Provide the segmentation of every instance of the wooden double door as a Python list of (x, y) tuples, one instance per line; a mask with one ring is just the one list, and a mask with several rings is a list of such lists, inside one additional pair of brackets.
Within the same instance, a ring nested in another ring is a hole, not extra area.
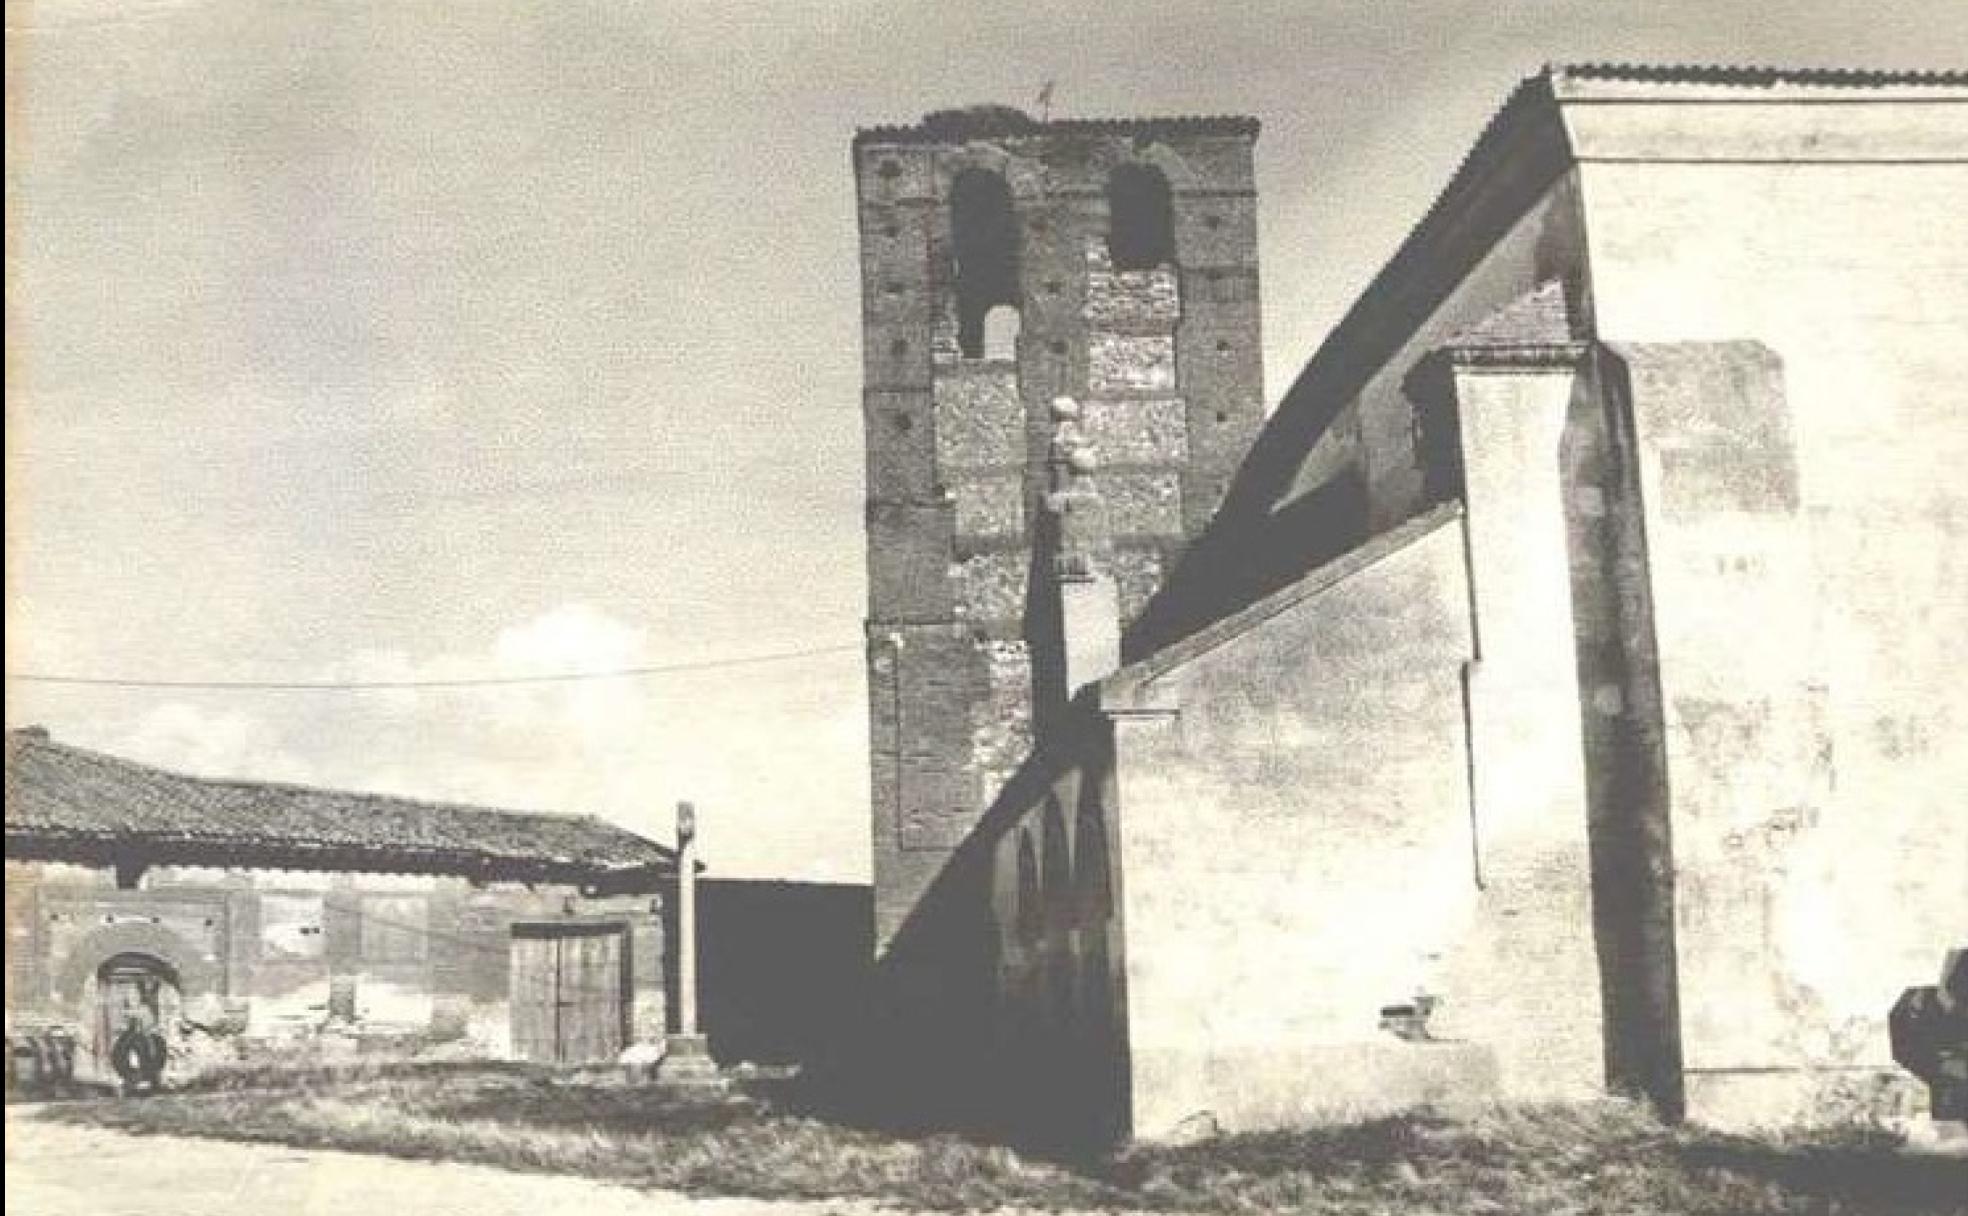
[(624, 1048), (629, 1017), (626, 928), (620, 924), (531, 924), (512, 927), (510, 979), (510, 1012), (515, 1054), (523, 1060), (545, 1063), (574, 1064), (613, 1061)]

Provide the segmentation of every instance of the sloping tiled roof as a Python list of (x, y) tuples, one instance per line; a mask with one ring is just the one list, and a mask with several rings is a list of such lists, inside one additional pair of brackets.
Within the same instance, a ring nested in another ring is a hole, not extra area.
[(1445, 345), (1456, 347), (1509, 347), (1559, 344), (1579, 340), (1585, 336), (1577, 325), (1563, 282), (1552, 279), (1452, 335)]
[(56, 742), (36, 728), (6, 733), (5, 832), (7, 856), (100, 862), (110, 854), (129, 853), (159, 864), (268, 865), (451, 874), (529, 880), (585, 881), (635, 873), (673, 873), (673, 851), (592, 816), (509, 811), (287, 784), (203, 778), (181, 774)]
[(1785, 68), (1750, 65), (1708, 65), (1686, 64), (1664, 65), (1601, 62), (1552, 66), (1546, 70), (1553, 74), (1585, 79), (1764, 87), (1782, 85), (1815, 87), (1858, 88), (1968, 84), (1968, 70), (1914, 70), (1838, 68)]

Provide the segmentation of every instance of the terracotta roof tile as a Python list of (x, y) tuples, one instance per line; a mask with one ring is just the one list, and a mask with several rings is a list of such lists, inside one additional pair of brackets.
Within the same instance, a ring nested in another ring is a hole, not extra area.
[(1562, 281), (1552, 279), (1452, 335), (1443, 345), (1454, 348), (1516, 348), (1565, 345), (1583, 340), (1586, 336), (1578, 320)]
[(917, 124), (876, 126), (856, 131), (854, 145), (869, 143), (940, 143), (1009, 135), (1102, 135), (1159, 136), (1227, 135), (1256, 137), (1261, 127), (1258, 118), (1241, 115), (1205, 115), (1122, 118), (1036, 120), (1013, 111), (994, 108), (973, 113), (938, 111)]
[(5, 779), (5, 829), (8, 855), (24, 850), (36, 855), (134, 845), (150, 850), (166, 845), (175, 863), (226, 865), (237, 852), (321, 855), (340, 859), (333, 867), (449, 873), (559, 872), (573, 878), (672, 866), (673, 851), (592, 816), (521, 812), (286, 784), (189, 776), (56, 742), (33, 729), (7, 732)]
[(1600, 62), (1551, 66), (1546, 71), (1555, 76), (1602, 80), (1763, 87), (1786, 85), (1844, 88), (1868, 88), (1894, 86), (1947, 86), (1968, 84), (1968, 70), (1910, 70), (1839, 68), (1785, 68), (1750, 65), (1705, 65), (1683, 64), (1665, 65)]

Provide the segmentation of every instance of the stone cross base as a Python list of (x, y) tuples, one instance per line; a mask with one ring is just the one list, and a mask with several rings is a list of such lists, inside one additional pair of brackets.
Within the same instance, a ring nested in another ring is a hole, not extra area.
[(723, 1090), (727, 1083), (709, 1053), (707, 1038), (702, 1035), (672, 1035), (667, 1039), (665, 1054), (655, 1070), (654, 1079), (659, 1086), (700, 1090)]

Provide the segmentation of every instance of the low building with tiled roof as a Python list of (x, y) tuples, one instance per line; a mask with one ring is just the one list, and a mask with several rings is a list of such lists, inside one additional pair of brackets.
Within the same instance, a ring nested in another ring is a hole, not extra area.
[(69, 745), (34, 727), (7, 732), (5, 780), (7, 1011), (9, 1022), (70, 1026), (83, 1045), (82, 1069), (97, 1067), (123, 1020), (157, 1022), (183, 1047), (233, 1055), (444, 1054), (570, 1063), (604, 1061), (665, 1034), (664, 897), (677, 877), (673, 850), (592, 816), (513, 811), (296, 785), (192, 776)]

